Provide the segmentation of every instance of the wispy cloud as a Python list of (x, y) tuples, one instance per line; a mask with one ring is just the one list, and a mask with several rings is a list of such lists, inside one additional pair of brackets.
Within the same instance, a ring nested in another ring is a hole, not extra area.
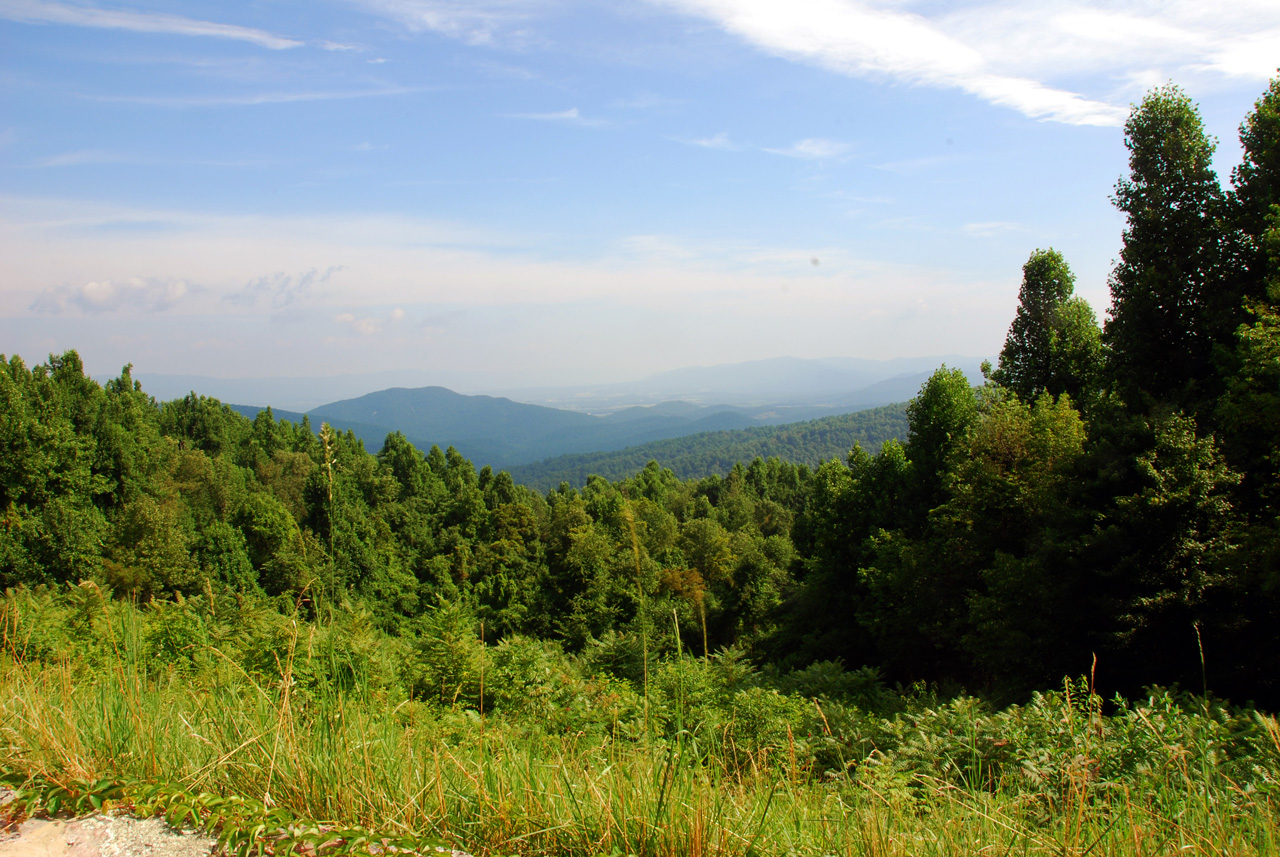
[(645, 110), (670, 107), (680, 104), (681, 100), (664, 97), (653, 93), (641, 93), (630, 98), (618, 99), (612, 102), (613, 106), (624, 109)]
[(886, 77), (918, 84), (959, 88), (995, 104), (1010, 107), (1032, 117), (1075, 124), (1120, 125), (1126, 114), (1125, 109), (1043, 84), (1037, 80), (996, 71), (989, 66), (981, 52), (950, 33), (938, 22), (897, 8), (852, 0), (795, 0), (785, 6), (763, 0), (659, 0), (684, 12), (713, 20), (727, 31), (771, 54), (822, 66), (838, 73), (861, 77)]
[(959, 160), (958, 156), (950, 155), (939, 155), (937, 156), (925, 156), (875, 164), (873, 168), (903, 175), (916, 175), (926, 171)]
[(230, 39), (247, 42), (275, 50), (299, 47), (303, 42), (278, 36), (261, 30), (234, 25), (198, 20), (170, 14), (106, 9), (84, 5), (71, 5), (41, 0), (0, 0), (0, 18), (23, 23), (40, 24), (56, 24), (85, 27)]
[(605, 120), (583, 117), (577, 107), (562, 111), (541, 113), (524, 113), (506, 114), (511, 118), (517, 118), (541, 121), (560, 122), (590, 127), (602, 127), (608, 124)]
[(28, 165), (33, 168), (57, 168), (83, 166), (122, 165), (139, 165), (155, 167), (194, 166), (229, 168), (263, 168), (280, 164), (279, 160), (255, 159), (203, 159), (156, 157), (142, 152), (126, 154), (104, 150), (81, 150), (56, 154), (39, 159)]
[(975, 222), (966, 224), (960, 229), (964, 234), (979, 238), (990, 238), (1009, 233), (1026, 231), (1025, 227), (1016, 223), (1005, 221), (990, 221), (986, 222)]
[(411, 30), (420, 31), (427, 30), (477, 45), (493, 44), (500, 39), (524, 39), (529, 36), (523, 29), (539, 5), (545, 5), (537, 0), (352, 0), (355, 4), (370, 12), (396, 21)]
[(421, 92), (422, 88), (402, 87), (383, 87), (374, 89), (252, 93), (233, 95), (201, 96), (88, 96), (96, 101), (114, 103), (125, 103), (175, 108), (235, 106), (354, 99), (360, 98), (393, 96)]
[[(1243, 0), (1223, 5), (1194, 0), (1030, 0), (975, 0), (946, 4), (903, 3), (898, 0), (795, 0), (785, 6), (765, 0), (650, 0), (657, 4), (708, 20), (766, 53), (823, 67), (840, 74), (958, 90), (1037, 119), (1081, 125), (1120, 125), (1128, 110), (1108, 99), (1131, 100), (1154, 83), (1203, 75), (1267, 80), (1275, 74), (1280, 55), (1280, 5), (1271, 0)], [(1100, 87), (1102, 98), (1082, 94), (1054, 82), (1087, 80)]]
[(700, 138), (687, 138), (671, 137), (673, 141), (688, 145), (711, 149), (726, 150), (730, 151), (737, 150), (738, 146), (731, 141), (726, 132), (720, 132), (713, 136)]
[(327, 283), (336, 274), (344, 270), (343, 266), (331, 266), (322, 271), (313, 268), (299, 274), (289, 274), (277, 272), (259, 277), (247, 283), (241, 291), (225, 296), (222, 301), (230, 304), (248, 307), (264, 304), (274, 309), (282, 309), (294, 306), (306, 300), (315, 285)]
[(852, 148), (849, 144), (822, 138), (807, 138), (795, 142), (791, 146), (782, 149), (766, 148), (766, 152), (799, 159), (819, 161), (840, 159), (848, 156)]
[(44, 157), (35, 162), (36, 167), (59, 167), (118, 163), (125, 159), (120, 155), (102, 150), (81, 150)]
[(145, 312), (158, 312), (172, 308), (190, 294), (202, 290), (184, 280), (171, 278), (167, 279), (133, 277), (123, 280), (97, 280), (75, 285), (65, 283), (59, 286), (45, 288), (29, 308), (37, 312), (48, 314), (82, 313), (99, 314), (130, 310), (139, 310)]

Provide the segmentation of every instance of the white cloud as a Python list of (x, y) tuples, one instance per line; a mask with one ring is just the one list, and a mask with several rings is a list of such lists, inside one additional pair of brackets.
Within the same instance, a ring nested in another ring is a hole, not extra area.
[(302, 42), (277, 36), (258, 29), (193, 19), (170, 14), (103, 9), (90, 6), (70, 5), (42, 0), (0, 0), (0, 18), (25, 23), (58, 24), (106, 29), (117, 29), (141, 32), (198, 36), (238, 40), (277, 50), (298, 47)]
[(845, 143), (819, 138), (808, 138), (797, 141), (785, 149), (765, 148), (767, 152), (794, 158), (809, 160), (831, 160), (843, 158), (849, 154), (851, 147)]
[(1233, 5), (1146, 0), (1102, 6), (1083, 2), (989, 2), (917, 7), (943, 9), (943, 13), (910, 12), (911, 5), (887, 0), (795, 0), (784, 5), (768, 0), (651, 0), (710, 21), (768, 54), (819, 66), (849, 76), (896, 80), (915, 85), (955, 88), (1033, 118), (1082, 125), (1120, 125), (1128, 109), (1054, 85), (1053, 81), (1080, 75), (1102, 75), (1109, 81), (1153, 76), (1163, 80), (1183, 69), (1266, 79), (1274, 73), (1280, 51), (1280, 4), (1250, 0)]
[(93, 280), (77, 285), (65, 284), (55, 287), (45, 287), (29, 308), (43, 314), (83, 313), (96, 314), (133, 310), (148, 312), (159, 312), (172, 308), (191, 293), (200, 289), (181, 279), (171, 278), (166, 279), (132, 277), (122, 280)]
[(357, 317), (354, 313), (344, 312), (335, 316), (334, 321), (349, 328), (353, 333), (365, 337), (384, 332), (389, 326), (399, 323), (405, 318), (406, 313), (402, 308), (396, 307), (384, 318), (376, 318), (371, 316)]
[(1031, 116), (1075, 124), (1121, 124), (1126, 113), (1122, 109), (1020, 77), (991, 72), (982, 54), (920, 15), (842, 0), (798, 0), (784, 7), (764, 0), (670, 0), (671, 5), (713, 20), (732, 33), (774, 55), (812, 63), (850, 76), (883, 76), (913, 83), (958, 88)]
[(940, 27), (980, 52), (995, 72), (1036, 76), (1069, 73), (1101, 73), (1120, 78), (1181, 79), (1189, 72), (1201, 71), (1266, 80), (1274, 75), (1280, 54), (1280, 6), (1268, 0), (1242, 0), (1228, 4), (1214, 4), (1191, 0), (1127, 0), (1123, 2), (1021, 2), (972, 3), (953, 9), (937, 20)]
[[(1197, 74), (1267, 80), (1275, 73), (1280, 55), (1280, 4), (1270, 0), (1241, 0), (1224, 5), (1198, 0), (960, 0), (954, 3), (925, 3), (914, 0), (726, 0), (648, 0), (654, 4), (708, 20), (767, 54), (816, 65), (842, 75), (957, 90), (1036, 119), (1080, 125), (1119, 126), (1128, 114), (1126, 103), (1139, 97), (1152, 81), (1185, 80)], [(430, 31), (478, 45), (527, 40), (534, 21), (556, 5), (554, 0), (350, 0), (370, 12), (397, 21), (412, 30)]]

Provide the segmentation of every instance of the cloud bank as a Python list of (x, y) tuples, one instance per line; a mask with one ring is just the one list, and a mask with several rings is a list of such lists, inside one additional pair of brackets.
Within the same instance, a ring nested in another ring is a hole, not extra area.
[(45, 288), (30, 306), (31, 310), (44, 314), (80, 313), (93, 315), (126, 311), (160, 312), (174, 307), (190, 294), (200, 290), (182, 279), (133, 277), (122, 280), (96, 280), (77, 285), (67, 284)]

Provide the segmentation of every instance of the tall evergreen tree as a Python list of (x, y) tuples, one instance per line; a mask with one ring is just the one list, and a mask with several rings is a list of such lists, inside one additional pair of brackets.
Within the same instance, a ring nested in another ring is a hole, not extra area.
[(1112, 297), (1111, 317), (1105, 329), (1112, 383), (1130, 405), (1145, 410), (1157, 401), (1196, 411), (1215, 395), (1221, 385), (1212, 362), (1215, 341), (1229, 343), (1235, 324), (1224, 324), (1223, 314), (1234, 303), (1224, 275), (1228, 238), (1223, 222), (1224, 195), (1210, 163), (1217, 143), (1205, 132), (1197, 107), (1181, 89), (1170, 85), (1152, 91), (1133, 109), (1125, 127), (1131, 176), (1117, 182), (1113, 202), (1128, 217), (1120, 259), (1110, 278)]

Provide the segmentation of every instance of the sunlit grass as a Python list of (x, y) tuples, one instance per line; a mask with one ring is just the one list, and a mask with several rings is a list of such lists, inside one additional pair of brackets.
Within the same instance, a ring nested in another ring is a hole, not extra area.
[[(0, 678), (0, 763), (12, 770), (48, 777), (171, 783), (192, 792), (242, 795), (287, 808), (302, 817), (385, 831), (433, 835), (479, 854), (597, 855), (610, 853), (689, 857), (760, 854), (907, 855), (1007, 854), (1054, 855), (1119, 854), (1273, 855), (1280, 852), (1275, 794), (1232, 795), (1234, 785), (1192, 765), (1164, 770), (1155, 787), (1141, 793), (1094, 782), (1086, 759), (1079, 779), (1054, 802), (1000, 787), (962, 786), (921, 775), (906, 783), (859, 776), (818, 777), (784, 759), (729, 766), (690, 737), (636, 742), (584, 735), (549, 735), (532, 727), (411, 702), (392, 707), (339, 694), (299, 706), (286, 679), (267, 688), (228, 668), (194, 686), (164, 669), (152, 676), (121, 660), (111, 674), (80, 681), (70, 665), (25, 664), (9, 657)], [(1279, 743), (1275, 720), (1263, 719)]]

